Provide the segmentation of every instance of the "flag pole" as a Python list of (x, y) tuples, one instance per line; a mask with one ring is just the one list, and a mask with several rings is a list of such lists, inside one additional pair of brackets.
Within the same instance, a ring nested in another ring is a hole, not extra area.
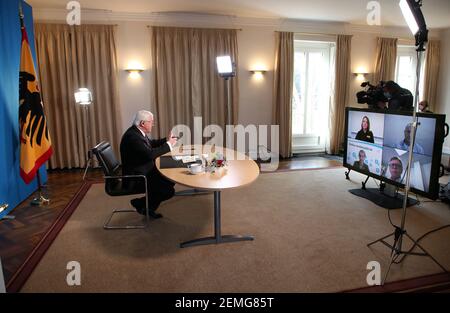
[(21, 26), (21, 28), (24, 28), (24, 17), (22, 5), (22, 0), (19, 0), (19, 14)]
[(40, 174), (39, 169), (37, 172), (38, 190), (38, 197), (33, 199), (31, 202), (31, 205), (36, 206), (44, 205), (48, 205), (50, 201), (50, 199), (45, 197), (42, 192), (42, 188)]

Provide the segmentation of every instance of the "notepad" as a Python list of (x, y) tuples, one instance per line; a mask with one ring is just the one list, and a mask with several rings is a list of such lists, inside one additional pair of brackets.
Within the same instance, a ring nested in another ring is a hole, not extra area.
[(195, 162), (199, 160), (200, 160), (200, 156), (196, 155), (187, 155), (189, 156), (183, 155), (176, 155), (178, 156), (173, 156), (172, 158), (177, 161), (181, 161), (180, 160), (184, 163), (190, 163)]
[(200, 160), (200, 156), (196, 155), (192, 155), (194, 156), (183, 156), (181, 160), (182, 160), (183, 163), (188, 163), (197, 162), (195, 161)]
[(160, 159), (160, 167), (161, 169), (168, 168), (186, 168), (189, 164), (196, 163), (201, 164), (201, 160), (199, 156), (183, 156), (179, 155), (181, 156), (161, 156)]

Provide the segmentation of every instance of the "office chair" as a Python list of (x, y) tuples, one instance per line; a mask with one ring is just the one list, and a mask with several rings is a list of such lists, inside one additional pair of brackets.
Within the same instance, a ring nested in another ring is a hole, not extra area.
[[(105, 185), (105, 192), (111, 196), (119, 196), (139, 194), (145, 193), (140, 190), (132, 189), (132, 184), (125, 184), (123, 179), (144, 181), (146, 204), (148, 202), (147, 179), (145, 175), (120, 175), (120, 165), (109, 142), (100, 142), (91, 150), (96, 157), (104, 173)], [(119, 225), (115, 226), (109, 224), (115, 213), (133, 212), (137, 211), (130, 209), (114, 209), (113, 211), (106, 221), (103, 227), (105, 229), (138, 229), (147, 228), (149, 221), (149, 215), (148, 208), (146, 208), (145, 221), (143, 224), (135, 225)]]

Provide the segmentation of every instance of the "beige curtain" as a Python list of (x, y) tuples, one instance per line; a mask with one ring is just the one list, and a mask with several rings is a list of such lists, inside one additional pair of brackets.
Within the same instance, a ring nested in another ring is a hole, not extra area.
[(351, 70), (351, 43), (352, 35), (338, 35), (336, 45), (335, 69), (334, 100), (330, 108), (329, 122), (330, 126), (330, 154), (337, 154), (341, 151), (345, 130), (345, 108), (347, 105), (349, 94), (349, 90)]
[(386, 81), (395, 79), (395, 72), (397, 53), (397, 38), (382, 38), (378, 37), (377, 40), (376, 56), (375, 63), (374, 79), (373, 83), (378, 84), (380, 80)]
[[(110, 141), (117, 152), (119, 137), (119, 99), (118, 95), (116, 43), (115, 26), (109, 25), (91, 25), (73, 26), (54, 24), (35, 24), (36, 46), (42, 95), (51, 135), (54, 153), (49, 163), (49, 168), (74, 168), (86, 166), (87, 151), (100, 141), (105, 140)], [(74, 99), (74, 91), (81, 87), (88, 87), (93, 93), (93, 104), (86, 108), (76, 105)]]
[(428, 43), (427, 48), (425, 66), (424, 86), (423, 95), (423, 99), (428, 101), (429, 105), (429, 110), (433, 112), (436, 108), (437, 97), (436, 99), (437, 92), (437, 88), (439, 76), (440, 52), (440, 40), (430, 40)]
[(274, 124), (279, 126), (279, 145), (280, 155), (284, 158), (292, 157), (292, 100), (293, 88), (294, 66), (294, 34), (291, 32), (276, 32), (275, 56), (274, 75), (273, 100), (273, 110), (272, 115)]
[[(174, 125), (183, 124), (188, 126), (193, 130), (193, 116), (202, 116), (203, 126), (215, 124), (225, 129), (227, 118), (227, 108), (225, 90), (225, 80), (218, 75), (216, 67), (216, 56), (229, 55), (238, 69), (237, 30), (181, 28), (173, 27), (151, 27), (151, 48), (153, 69), (152, 92), (155, 117), (156, 121), (155, 136), (164, 136)], [(232, 110), (232, 123), (237, 125), (238, 115), (238, 76), (230, 79), (230, 87)]]

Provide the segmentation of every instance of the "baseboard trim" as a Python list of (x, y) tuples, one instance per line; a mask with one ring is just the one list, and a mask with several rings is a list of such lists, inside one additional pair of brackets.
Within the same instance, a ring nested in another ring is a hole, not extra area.
[(442, 290), (447, 290), (450, 282), (450, 273), (439, 273), (436, 274), (419, 277), (398, 281), (386, 283), (385, 285), (381, 286), (376, 286), (366, 287), (345, 291), (343, 293), (377, 293), (420, 292), (436, 292)]

